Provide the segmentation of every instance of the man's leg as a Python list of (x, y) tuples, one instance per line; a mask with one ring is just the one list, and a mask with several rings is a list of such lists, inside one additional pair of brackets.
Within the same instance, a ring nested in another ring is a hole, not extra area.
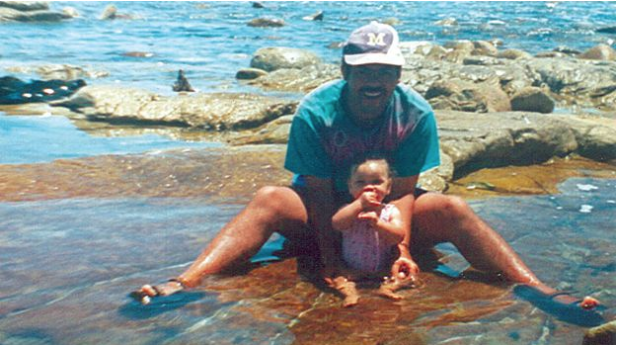
[[(412, 223), (413, 224), (411, 246), (418, 249), (427, 248), (443, 242), (451, 242), (474, 268), (487, 272), (499, 273), (504, 278), (509, 281), (530, 286), (548, 296), (554, 296), (555, 302), (564, 303), (570, 303), (579, 300), (571, 296), (563, 294), (541, 282), (506, 241), (480, 218), (475, 213), (465, 201), (458, 197), (444, 195), (437, 193), (426, 193), (417, 197), (415, 202)], [(598, 304), (597, 300), (587, 297), (579, 303), (583, 308), (590, 309)]]
[(177, 281), (173, 281), (155, 286), (145, 285), (139, 291), (144, 294), (151, 296), (171, 294), (183, 289), (183, 287), (191, 288), (200, 284), (201, 280), (205, 275), (218, 273), (224, 270), (229, 270), (233, 265), (247, 260), (259, 251), (261, 247), (276, 230), (288, 238), (292, 238), (305, 228), (307, 221), (307, 210), (300, 196), (292, 188), (282, 187), (264, 187), (259, 190), (246, 208), (227, 224), (208, 245), (187, 270), (177, 277)]

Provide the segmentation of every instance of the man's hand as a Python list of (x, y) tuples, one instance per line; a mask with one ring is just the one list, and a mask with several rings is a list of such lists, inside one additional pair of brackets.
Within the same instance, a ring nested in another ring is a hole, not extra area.
[(394, 263), (391, 270), (391, 276), (398, 280), (410, 280), (413, 285), (417, 287), (422, 284), (420, 280), (419, 281), (418, 275), (420, 271), (418, 266), (413, 260), (406, 258), (402, 257), (397, 260)]

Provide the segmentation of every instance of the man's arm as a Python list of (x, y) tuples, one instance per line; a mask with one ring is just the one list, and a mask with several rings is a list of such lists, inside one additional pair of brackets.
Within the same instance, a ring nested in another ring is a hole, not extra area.
[(326, 278), (331, 278), (336, 273), (339, 261), (338, 254), (338, 242), (332, 227), (332, 218), (336, 210), (336, 207), (333, 189), (333, 181), (330, 179), (326, 179), (309, 176), (305, 176), (307, 195), (307, 207), (309, 211), (309, 223), (317, 234), (317, 240), (320, 252), (323, 269), (322, 275)]

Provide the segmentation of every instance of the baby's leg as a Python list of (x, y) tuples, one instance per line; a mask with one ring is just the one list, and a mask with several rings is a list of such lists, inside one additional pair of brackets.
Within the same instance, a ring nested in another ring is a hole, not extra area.
[(351, 281), (344, 277), (340, 276), (333, 280), (333, 287), (338, 291), (344, 296), (343, 307), (349, 307), (353, 306), (357, 304), (359, 299), (359, 294), (356, 288), (356, 284), (352, 281)]

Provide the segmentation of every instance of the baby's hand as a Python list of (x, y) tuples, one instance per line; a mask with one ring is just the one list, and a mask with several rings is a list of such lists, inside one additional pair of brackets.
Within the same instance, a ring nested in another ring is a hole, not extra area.
[(371, 226), (375, 226), (377, 225), (379, 221), (379, 217), (375, 211), (369, 211), (367, 212), (360, 212), (358, 215), (358, 219), (367, 221)]
[(367, 211), (368, 210), (373, 210), (381, 206), (381, 202), (379, 201), (377, 197), (377, 193), (374, 188), (368, 187), (366, 187), (363, 191), (359, 198), (361, 205), (363, 210)]

